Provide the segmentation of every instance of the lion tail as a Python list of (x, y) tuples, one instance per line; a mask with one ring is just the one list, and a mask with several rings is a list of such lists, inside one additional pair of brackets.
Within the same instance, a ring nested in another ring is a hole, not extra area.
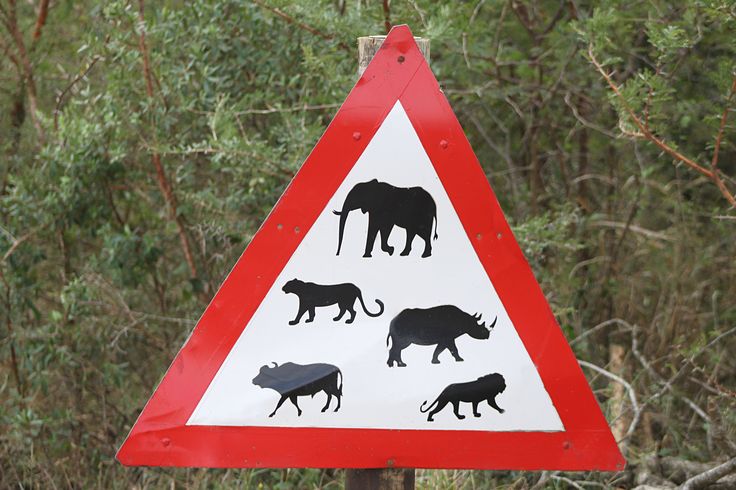
[(420, 408), (420, 412), (422, 413), (426, 413), (427, 412), (431, 409), (437, 404), (437, 400), (434, 400), (431, 405), (429, 405), (425, 410), (425, 405), (429, 402), (425, 400), (422, 404)]

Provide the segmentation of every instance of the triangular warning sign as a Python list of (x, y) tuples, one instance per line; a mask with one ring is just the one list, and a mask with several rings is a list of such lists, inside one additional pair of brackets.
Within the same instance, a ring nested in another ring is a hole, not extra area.
[(625, 463), (592, 393), (516, 241), (459, 124), (406, 26), (397, 26), (391, 33), (298, 173), (215, 296), (121, 447), (117, 458), (126, 465), (236, 467), (387, 467), (508, 469), (621, 470)]

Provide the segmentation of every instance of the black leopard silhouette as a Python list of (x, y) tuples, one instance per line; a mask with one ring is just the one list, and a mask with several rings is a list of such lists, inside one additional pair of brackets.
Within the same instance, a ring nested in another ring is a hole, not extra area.
[(347, 311), (351, 316), (346, 320), (347, 324), (353, 323), (356, 313), (354, 306), (356, 299), (360, 301), (363, 311), (370, 317), (380, 316), (384, 310), (384, 305), (379, 299), (375, 300), (379, 307), (379, 312), (373, 313), (367, 310), (360, 289), (353, 284), (347, 283), (332, 285), (321, 285), (296, 279), (292, 279), (285, 284), (282, 289), (286, 293), (292, 293), (298, 296), (299, 300), (298, 312), (294, 320), (289, 321), (289, 325), (297, 325), (304, 314), (309, 313), (306, 323), (313, 322), (316, 308), (337, 304), (340, 309), (339, 314), (332, 320), (339, 321)]

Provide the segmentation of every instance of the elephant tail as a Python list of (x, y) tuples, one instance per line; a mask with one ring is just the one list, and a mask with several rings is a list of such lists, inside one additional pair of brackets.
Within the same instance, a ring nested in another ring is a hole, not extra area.
[(437, 232), (438, 222), (436, 214), (435, 213), (434, 220), (434, 226), (435, 230), (433, 238), (436, 240), (438, 239), (438, 235)]
[(359, 291), (358, 297), (364, 312), (370, 317), (377, 317), (381, 315), (384, 311), (384, 303), (377, 299), (375, 301), (378, 305), (380, 310), (376, 313), (371, 313), (367, 308), (364, 302), (361, 291), (360, 293)]

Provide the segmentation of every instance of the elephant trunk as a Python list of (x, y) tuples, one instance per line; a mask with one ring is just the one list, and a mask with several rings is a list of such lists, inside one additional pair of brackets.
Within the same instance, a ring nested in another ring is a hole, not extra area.
[(351, 211), (360, 207), (360, 206), (355, 203), (355, 199), (353, 195), (353, 189), (348, 195), (344, 203), (341, 211), (334, 211), (332, 212), (340, 217), (339, 225), (338, 246), (336, 255), (340, 254), (341, 247), (343, 239), (345, 226), (347, 219), (348, 215)]
[(343, 239), (344, 231), (345, 226), (349, 210), (342, 209), (344, 210), (341, 212), (333, 211), (340, 216), (339, 227), (338, 246), (336, 255), (340, 254), (341, 247)]

